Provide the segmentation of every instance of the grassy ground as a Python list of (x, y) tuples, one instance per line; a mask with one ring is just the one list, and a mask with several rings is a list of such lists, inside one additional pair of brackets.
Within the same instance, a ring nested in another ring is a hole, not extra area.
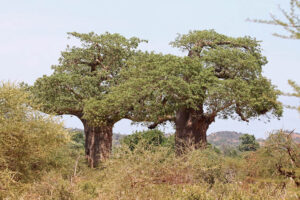
[(266, 200), (270, 199), (300, 199), (300, 146), (293, 141), (290, 135), (279, 132), (272, 135), (265, 141), (264, 146), (253, 152), (238, 153), (231, 151), (223, 152), (209, 145), (206, 149), (188, 151), (183, 156), (175, 156), (174, 149), (174, 137), (165, 137), (163, 133), (156, 130), (136, 134), (126, 137), (121, 144), (114, 148), (111, 158), (95, 169), (88, 168), (84, 157), (84, 136), (74, 132), (67, 132), (59, 122), (53, 117), (44, 115), (32, 109), (32, 103), (27, 93), (20, 88), (8, 83), (0, 85), (0, 199), (15, 200), (85, 200), (96, 199), (151, 200), (177, 199), (181, 200), (232, 199)]
[(293, 181), (289, 179), (273, 179), (261, 178), (253, 176), (249, 172), (253, 169), (248, 169), (249, 163), (244, 157), (235, 157), (237, 158), (226, 157), (209, 149), (192, 151), (181, 157), (176, 157), (171, 149), (167, 147), (154, 147), (145, 149), (142, 143), (140, 144), (132, 151), (124, 145), (114, 151), (113, 157), (96, 169), (91, 169), (87, 168), (83, 157), (74, 158), (70, 166), (55, 170), (48, 171), (40, 180), (25, 184), (11, 186), (11, 193), (9, 199), (101, 199), (185, 199), (189, 200), (212, 199), (288, 199), (299, 199), (299, 193)]

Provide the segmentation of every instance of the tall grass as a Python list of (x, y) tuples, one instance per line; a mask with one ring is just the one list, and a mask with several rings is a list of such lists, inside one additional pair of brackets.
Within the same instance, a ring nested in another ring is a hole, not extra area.
[(162, 132), (152, 131), (148, 133), (138, 133), (124, 140), (121, 146), (114, 148), (112, 157), (96, 169), (88, 168), (85, 161), (82, 138), (78, 133), (71, 133), (71, 141), (64, 127), (50, 116), (46, 116), (33, 110), (27, 93), (21, 88), (13, 84), (0, 84), (0, 199), (49, 200), (84, 200), (95, 199), (108, 200), (112, 199), (127, 200), (137, 199), (141, 200), (148, 199), (156, 200), (165, 199), (201, 200), (212, 199), (247, 199), (251, 200), (300, 199), (299, 185), (300, 179), (300, 148), (298, 144), (294, 143), (290, 136), (282, 132), (272, 134), (263, 147), (253, 152), (245, 152), (238, 156), (229, 156), (211, 147), (199, 150), (191, 149), (181, 156), (176, 156), (174, 152), (174, 146), (172, 138), (165, 138)]
[(79, 168), (74, 176), (76, 161), (74, 160), (73, 177), (63, 177), (61, 173), (55, 170), (46, 174), (40, 181), (30, 185), (27, 191), (24, 191), (21, 196), (24, 199), (118, 199), (122, 200), (137, 199), (185, 199), (189, 200), (224, 199), (271, 199), (299, 199), (299, 194), (297, 194), (297, 188), (292, 180), (286, 179), (283, 181), (270, 181), (264, 177), (264, 179), (253, 179), (249, 174), (249, 165), (248, 160), (242, 157), (238, 158), (225, 157), (210, 149), (202, 150), (193, 150), (180, 157), (176, 157), (169, 147), (155, 146), (145, 149), (143, 141), (135, 146), (134, 150), (130, 147), (123, 145), (115, 150), (111, 159), (106, 162), (101, 164), (98, 169), (89, 169), (85, 167), (83, 157), (80, 161)]

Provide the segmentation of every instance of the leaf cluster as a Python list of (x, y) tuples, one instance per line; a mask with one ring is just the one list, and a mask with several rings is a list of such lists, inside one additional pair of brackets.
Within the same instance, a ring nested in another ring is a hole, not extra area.
[(248, 37), (239, 37), (235, 38), (220, 34), (212, 30), (192, 31), (186, 34), (180, 35), (170, 44), (174, 47), (187, 51), (188, 55), (183, 57), (167, 54), (137, 51), (138, 44), (145, 41), (134, 37), (128, 39), (118, 34), (107, 33), (100, 35), (93, 33), (86, 34), (68, 33), (81, 41), (82, 47), (68, 47), (62, 54), (59, 65), (53, 66), (54, 71), (52, 75), (43, 77), (37, 80), (31, 89), (34, 99), (42, 105), (42, 111), (49, 113), (74, 115), (95, 125), (112, 125), (124, 117), (136, 121), (160, 123), (167, 121), (174, 121), (176, 113), (182, 109), (190, 109), (205, 117), (213, 120), (217, 117), (224, 118), (237, 118), (244, 121), (270, 113), (270, 116), (280, 117), (282, 113), (282, 106), (277, 100), (279, 93), (269, 80), (262, 76), (262, 66), (266, 64), (267, 60), (261, 53), (260, 43), (254, 38)]
[[(292, 93), (286, 94), (289, 96), (297, 97), (300, 98), (300, 86), (295, 82), (291, 80), (288, 81), (288, 82), (291, 87), (293, 88), (294, 92)], [(300, 106), (296, 107), (298, 108), (291, 106), (288, 107), (292, 108), (296, 108), (300, 113)]]

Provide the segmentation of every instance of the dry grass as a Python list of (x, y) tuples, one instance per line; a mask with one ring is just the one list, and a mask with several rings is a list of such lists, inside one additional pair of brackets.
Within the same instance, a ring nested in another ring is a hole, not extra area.
[(147, 140), (138, 142), (134, 147), (124, 144), (114, 150), (112, 157), (96, 169), (89, 169), (85, 162), (82, 147), (78, 144), (74, 146), (68, 139), (66, 131), (53, 118), (44, 116), (37, 112), (32, 110), (27, 92), (12, 84), (1, 84), (0, 90), (0, 199), (15, 200), (87, 200), (91, 199), (108, 200), (114, 199), (121, 200), (160, 200), (177, 199), (181, 200), (232, 199), (266, 200), (281, 199), (300, 199), (300, 192), (296, 185), (300, 178), (300, 147), (292, 141), (290, 136), (282, 133), (273, 135), (260, 150), (252, 153), (246, 153), (242, 156), (233, 158), (224, 156), (213, 149), (192, 150), (179, 157), (175, 156), (172, 143), (165, 145), (158, 143), (154, 145)]
[(105, 200), (112, 199), (126, 200), (133, 199), (185, 199), (189, 200), (212, 199), (262, 199), (266, 200), (270, 199), (299, 199), (296, 188), (292, 182), (285, 182), (284, 187), (282, 183), (266, 181), (249, 180), (245, 174), (245, 159), (240, 159), (224, 158), (223, 156), (210, 150), (198, 151), (192, 151), (181, 157), (176, 157), (167, 147), (157, 147), (147, 150), (141, 147), (137, 147), (133, 152), (123, 146), (116, 150), (112, 158), (98, 168), (92, 170), (85, 167), (83, 159), (79, 165), (77, 176), (67, 177), (63, 177), (61, 173), (55, 171), (47, 173), (40, 181), (30, 185), (19, 197), (23, 199), (97, 199)]

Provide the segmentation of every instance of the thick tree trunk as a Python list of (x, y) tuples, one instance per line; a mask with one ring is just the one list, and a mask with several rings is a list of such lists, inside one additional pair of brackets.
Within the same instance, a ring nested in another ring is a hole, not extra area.
[(183, 109), (179, 111), (178, 111), (176, 115), (175, 126), (176, 124), (175, 142), (176, 154), (179, 155), (192, 148), (196, 149), (201, 148), (206, 146), (207, 142), (207, 140), (206, 133), (209, 127), (209, 125), (215, 120), (209, 119), (203, 115), (200, 114), (193, 110), (187, 109)]
[(83, 124), (84, 124), (85, 142), (85, 153), (88, 163), (89, 166), (93, 168), (97, 166), (101, 160), (102, 161), (103, 161), (110, 157), (112, 146), (112, 130), (113, 126), (98, 126), (100, 127), (91, 126), (84, 120), (82, 120)]

